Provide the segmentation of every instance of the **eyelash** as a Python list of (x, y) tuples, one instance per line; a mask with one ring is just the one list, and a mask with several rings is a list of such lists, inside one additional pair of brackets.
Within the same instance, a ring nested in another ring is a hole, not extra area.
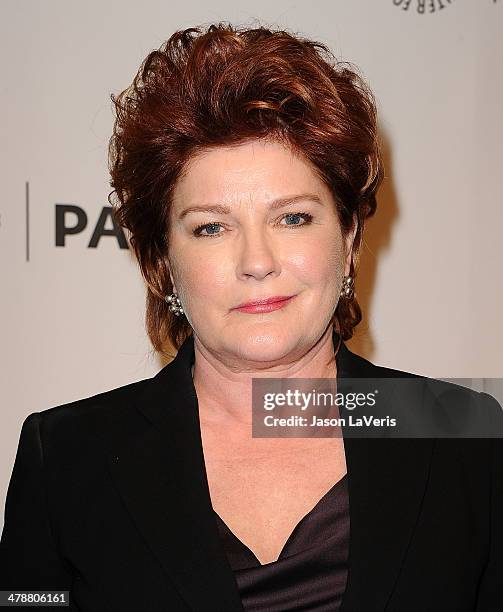
[[(280, 221), (287, 217), (303, 217), (306, 222), (298, 225), (288, 225), (285, 227), (295, 228), (302, 227), (311, 224), (313, 217), (310, 213), (302, 212), (297, 212), (295, 213), (287, 213), (281, 217)], [(224, 232), (220, 232), (215, 234), (201, 234), (200, 231), (210, 226), (220, 226), (223, 224), (216, 222), (211, 222), (209, 223), (200, 225), (193, 229), (193, 233), (195, 237), (200, 238), (212, 238), (220, 235)]]

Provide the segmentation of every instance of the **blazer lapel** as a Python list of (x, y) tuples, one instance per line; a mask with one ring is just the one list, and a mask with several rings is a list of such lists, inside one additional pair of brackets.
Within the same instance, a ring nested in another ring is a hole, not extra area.
[(239, 611), (243, 609), (233, 573), (221, 544), (213, 512), (205, 468), (196, 397), (191, 374), (191, 365), (194, 359), (193, 338), (189, 337), (174, 359), (149, 381), (137, 404), (138, 409), (152, 424), (137, 435), (132, 445), (117, 449), (110, 454), (109, 467), (126, 505), (149, 546), (190, 608), (196, 610)]
[[(221, 543), (213, 512), (205, 468), (197, 399), (190, 369), (194, 361), (194, 341), (191, 335), (182, 345), (175, 358), (147, 383), (137, 402), (137, 408), (148, 421), (136, 431), (129, 431), (127, 436), (117, 435), (111, 446), (108, 461), (110, 471), (126, 505), (149, 546), (188, 605), (195, 610), (243, 611), (236, 582)], [(341, 608), (342, 612), (357, 610), (382, 610), (390, 596), (415, 525), (427, 480), (432, 447), (432, 440), (379, 439), (345, 437), (344, 441), (347, 465), (351, 531), (348, 581)], [(352, 352), (342, 342), (337, 355), (338, 378), (349, 378), (390, 376), (390, 370), (385, 371)], [(333, 342), (337, 346), (338, 335), (334, 331)]]
[[(433, 439), (424, 439), (352, 437), (346, 424), (343, 428), (343, 432), (347, 469), (350, 516), (350, 543), (348, 579), (340, 610), (344, 612), (359, 610), (384, 611), (391, 595), (416, 524), (427, 483), (433, 447)], [(382, 378), (407, 377), (407, 373), (379, 367), (351, 352), (343, 342), (337, 357), (338, 378)], [(422, 400), (410, 394), (410, 401)], [(395, 406), (392, 414), (399, 414), (399, 409)], [(348, 416), (347, 411), (341, 410), (341, 416)], [(387, 401), (393, 401), (390, 394)]]

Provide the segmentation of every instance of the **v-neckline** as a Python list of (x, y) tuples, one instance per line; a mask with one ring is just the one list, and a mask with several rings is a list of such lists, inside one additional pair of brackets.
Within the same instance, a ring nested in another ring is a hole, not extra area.
[(224, 529), (228, 536), (234, 540), (258, 566), (263, 567), (279, 562), (284, 558), (283, 555), (294, 538), (306, 521), (310, 517), (316, 513), (324, 502), (347, 478), (347, 471), (316, 503), (298, 522), (295, 526), (285, 542), (277, 558), (267, 563), (261, 563), (252, 550), (238, 538), (216, 511), (213, 508), (213, 513)]

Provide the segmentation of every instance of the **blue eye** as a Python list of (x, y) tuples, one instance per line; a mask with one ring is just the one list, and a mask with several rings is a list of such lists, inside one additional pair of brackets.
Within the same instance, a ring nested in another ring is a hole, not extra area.
[(207, 234), (202, 234), (201, 231), (208, 228), (213, 228), (221, 226), (219, 223), (213, 222), (214, 223), (204, 224), (197, 227), (193, 230), (193, 234), (198, 237), (205, 237), (217, 235), (222, 232), (215, 233), (217, 232), (211, 232)]
[(305, 222), (300, 224), (296, 223), (291, 223), (287, 222), (287, 226), (288, 225), (295, 227), (298, 227), (309, 224), (312, 221), (313, 217), (311, 214), (307, 213), (289, 213), (285, 215), (282, 219), (291, 218), (304, 218)]

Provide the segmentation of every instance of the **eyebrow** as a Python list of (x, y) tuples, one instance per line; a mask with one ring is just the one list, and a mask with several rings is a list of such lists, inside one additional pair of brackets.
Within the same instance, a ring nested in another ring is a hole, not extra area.
[[(291, 196), (286, 196), (273, 200), (269, 205), (269, 209), (273, 210), (303, 201), (309, 200), (321, 205), (323, 204), (319, 196), (315, 194), (307, 193)], [(210, 204), (206, 205), (197, 205), (186, 208), (180, 213), (179, 218), (181, 219), (190, 213), (195, 212), (206, 212), (220, 214), (224, 215), (233, 212), (227, 206), (215, 204)]]

